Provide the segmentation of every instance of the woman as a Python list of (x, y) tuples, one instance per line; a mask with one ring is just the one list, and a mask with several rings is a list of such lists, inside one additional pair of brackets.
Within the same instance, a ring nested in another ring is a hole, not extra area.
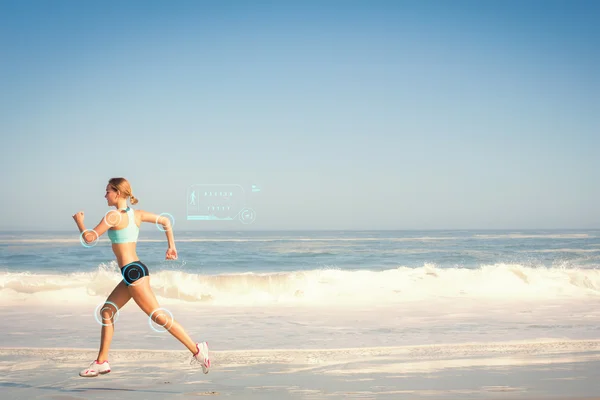
[(189, 349), (193, 356), (191, 361), (200, 363), (205, 374), (209, 372), (210, 362), (207, 342), (195, 343), (178, 323), (165, 313), (156, 312), (161, 309), (150, 286), (149, 269), (140, 261), (136, 253), (136, 244), (141, 222), (160, 224), (166, 233), (168, 244), (166, 259), (175, 260), (177, 256), (170, 220), (152, 213), (140, 210), (134, 210), (127, 206), (127, 199), (130, 198), (130, 202), (133, 206), (139, 202), (132, 194), (129, 182), (124, 178), (111, 178), (107, 186), (105, 197), (109, 206), (117, 208), (108, 212), (100, 223), (92, 230), (86, 230), (84, 223), (84, 212), (78, 212), (73, 217), (80, 231), (82, 240), (87, 244), (92, 244), (107, 231), (112, 244), (112, 248), (124, 279), (112, 291), (101, 310), (102, 319), (101, 342), (97, 359), (91, 363), (89, 367), (80, 372), (81, 377), (93, 377), (111, 372), (108, 360), (109, 347), (114, 331), (114, 315), (132, 298), (142, 310), (155, 322), (168, 330), (176, 338)]

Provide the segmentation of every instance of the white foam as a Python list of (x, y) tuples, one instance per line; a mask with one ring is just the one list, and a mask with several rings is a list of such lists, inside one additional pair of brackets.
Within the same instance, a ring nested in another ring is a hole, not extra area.
[[(218, 305), (321, 304), (373, 304), (445, 298), (504, 299), (582, 298), (600, 295), (600, 269), (530, 267), (517, 264), (502, 264), (484, 265), (477, 269), (457, 268), (439, 268), (431, 263), (419, 268), (400, 267), (381, 271), (325, 269), (272, 273), (240, 273), (209, 275), (191, 273), (175, 270), (151, 271), (151, 280), (154, 292), (162, 298), (190, 302), (207, 302)], [(122, 278), (115, 262), (99, 265), (95, 272), (64, 274), (43, 274), (0, 272), (0, 298), (5, 300), (18, 299), (22, 300), (34, 296), (61, 301), (77, 294), (80, 300), (90, 297), (106, 296)]]

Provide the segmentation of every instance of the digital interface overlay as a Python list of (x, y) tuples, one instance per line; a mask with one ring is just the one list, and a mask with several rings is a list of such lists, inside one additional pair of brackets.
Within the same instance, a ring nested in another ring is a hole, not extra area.
[(248, 192), (240, 184), (194, 184), (189, 187), (186, 194), (187, 214), (187, 220), (206, 221), (238, 221), (244, 224), (250, 224), (254, 222), (256, 218), (256, 211), (251, 207), (249, 194), (260, 192), (258, 185), (252, 184)]

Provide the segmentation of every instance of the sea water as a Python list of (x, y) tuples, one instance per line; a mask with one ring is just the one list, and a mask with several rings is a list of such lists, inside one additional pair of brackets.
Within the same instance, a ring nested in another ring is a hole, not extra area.
[[(149, 268), (152, 287), (161, 306), (173, 311), (187, 330), (212, 339), (223, 349), (329, 348), (441, 343), (494, 342), (505, 340), (599, 339), (600, 261), (600, 230), (524, 231), (394, 231), (174, 232), (178, 260), (165, 260), (167, 245), (165, 233), (149, 229), (141, 231), (137, 249), (138, 256)], [(108, 238), (102, 237), (91, 247), (81, 244), (78, 232), (4, 232), (0, 234), (0, 296), (5, 346), (93, 346), (97, 343), (100, 326), (93, 315), (121, 278)], [(181, 348), (180, 344), (156, 328), (131, 301), (116, 326), (137, 335), (115, 336), (115, 346)]]

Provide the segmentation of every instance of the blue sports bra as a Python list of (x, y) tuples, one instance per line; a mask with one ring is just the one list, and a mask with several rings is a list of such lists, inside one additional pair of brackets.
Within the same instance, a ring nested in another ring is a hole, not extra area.
[(139, 227), (135, 224), (135, 215), (133, 210), (129, 206), (126, 210), (129, 220), (128, 226), (122, 229), (116, 230), (109, 229), (107, 232), (108, 236), (113, 244), (116, 243), (123, 243), (136, 242), (138, 238), (139, 231)]

